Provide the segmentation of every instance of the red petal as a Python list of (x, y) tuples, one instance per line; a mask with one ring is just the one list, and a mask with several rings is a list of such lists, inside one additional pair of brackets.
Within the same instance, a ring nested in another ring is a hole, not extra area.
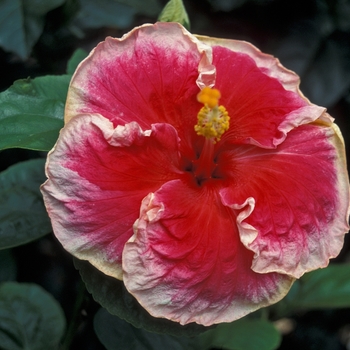
[(145, 198), (141, 208), (140, 218), (135, 224), (136, 233), (126, 245), (123, 254), (124, 282), (127, 288), (152, 315), (158, 317), (165, 317), (183, 324), (194, 322), (206, 325), (222, 322), (229, 322), (239, 318), (261, 307), (277, 301), (285, 295), (292, 282), (291, 278), (274, 273), (268, 274), (257, 274), (251, 270), (253, 254), (240, 242), (236, 222), (236, 212), (221, 203), (219, 191), (215, 186), (189, 187), (178, 179), (165, 184), (161, 189)]
[(251, 146), (242, 146), (222, 153), (219, 160), (220, 172), (232, 180), (231, 185), (225, 190), (224, 202), (233, 208), (235, 204), (243, 203), (247, 198), (251, 198), (255, 207), (251, 214), (242, 219), (244, 226), (239, 229), (242, 242), (255, 253), (252, 269), (260, 273), (275, 272), (284, 273), (297, 278), (308, 271), (328, 265), (329, 259), (338, 255), (343, 245), (344, 233), (348, 232), (349, 188), (343, 146), (334, 126), (328, 127), (310, 124), (302, 126), (291, 131), (285, 141), (274, 150), (265, 150)]
[(148, 129), (152, 123), (160, 123), (165, 122), (175, 126), (183, 143), (185, 138), (183, 135), (193, 131), (200, 105), (196, 100), (196, 96), (199, 91), (196, 81), (200, 70), (205, 73), (211, 62), (211, 48), (202, 44), (177, 23), (158, 23), (154, 25), (146, 25), (136, 28), (121, 39), (109, 37), (92, 51), (88, 58), (82, 62), (73, 76), (68, 93), (65, 119), (67, 120), (79, 113), (98, 113), (112, 121), (115, 125), (135, 121), (144, 129)]
[(217, 46), (225, 47), (234, 52), (245, 54), (252, 58), (258, 67), (268, 76), (278, 80), (286, 90), (296, 92), (307, 101), (308, 101), (302, 94), (299, 89), (300, 80), (298, 75), (282, 66), (278, 59), (268, 54), (261, 52), (260, 50), (250, 43), (245, 41), (217, 38), (195, 35), (203, 43), (212, 47)]
[(226, 108), (230, 116), (230, 130), (222, 137), (222, 142), (235, 143), (251, 143), (266, 148), (274, 148), (283, 141), (290, 130), (299, 125), (312, 122), (321, 116), (325, 109), (317, 106), (311, 105), (298, 93), (286, 90), (278, 80), (267, 75), (263, 71), (250, 56), (221, 47), (213, 47), (214, 63), (217, 69), (216, 87), (221, 91), (222, 97), (220, 101)]
[(48, 181), (42, 187), (45, 203), (52, 221), (54, 232), (65, 248), (74, 255), (79, 258), (88, 260), (106, 274), (121, 278), (121, 255), (125, 242), (133, 235), (132, 226), (138, 216), (142, 199), (149, 193), (156, 190), (165, 182), (181, 175), (178, 169), (178, 138), (175, 130), (170, 125), (162, 124), (153, 125), (152, 130), (143, 132), (135, 121), (123, 127), (119, 126), (115, 129), (110, 121), (98, 115), (82, 115), (72, 119), (61, 132), (60, 138), (48, 157), (47, 168)]

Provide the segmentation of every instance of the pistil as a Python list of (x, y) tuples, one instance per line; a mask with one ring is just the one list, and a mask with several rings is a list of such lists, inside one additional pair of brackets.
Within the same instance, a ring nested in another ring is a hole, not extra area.
[(229, 125), (229, 120), (230, 118), (225, 107), (221, 105), (219, 107), (219, 101), (221, 94), (218, 89), (213, 89), (209, 87), (206, 87), (201, 90), (197, 96), (198, 101), (205, 105), (200, 110), (197, 117), (198, 121), (194, 128), (198, 135), (204, 136), (205, 138), (202, 151), (198, 159), (193, 161), (193, 171), (198, 183), (211, 178), (216, 165), (214, 161), (214, 144), (219, 141), (224, 132), (228, 131)]
[(213, 140), (206, 138), (203, 145), (202, 151), (198, 159), (193, 162), (193, 166), (194, 174), (198, 182), (200, 183), (205, 180), (211, 178), (211, 175), (216, 165), (214, 162), (214, 144)]

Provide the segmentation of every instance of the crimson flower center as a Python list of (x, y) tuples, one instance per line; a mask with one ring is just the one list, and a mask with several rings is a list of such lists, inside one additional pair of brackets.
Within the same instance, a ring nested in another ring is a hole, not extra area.
[(205, 181), (210, 179), (219, 178), (215, 174), (215, 170), (218, 164), (214, 160), (214, 142), (206, 137), (203, 147), (202, 151), (198, 159), (192, 161), (192, 172), (197, 184), (201, 185)]
[(216, 165), (214, 151), (215, 144), (220, 141), (222, 135), (228, 130), (230, 118), (225, 107), (221, 105), (219, 107), (219, 101), (221, 94), (219, 90), (208, 87), (205, 87), (197, 94), (197, 100), (205, 105), (201, 108), (197, 116), (198, 121), (194, 128), (197, 134), (205, 137), (205, 139), (202, 150), (198, 158), (191, 161), (191, 165), (189, 169), (192, 173), (198, 185), (200, 185), (207, 180), (221, 177), (215, 174)]

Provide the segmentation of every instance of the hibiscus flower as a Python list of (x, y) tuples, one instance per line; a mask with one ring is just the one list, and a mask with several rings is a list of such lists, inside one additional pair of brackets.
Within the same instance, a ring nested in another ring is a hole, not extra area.
[(46, 168), (48, 179), (41, 188), (55, 234), (66, 250), (78, 258), (87, 260), (105, 274), (122, 280), (128, 290), (151, 315), (165, 318), (184, 324), (195, 322), (205, 325), (236, 320), (253, 311), (276, 302), (286, 295), (294, 280), (311, 270), (327, 266), (329, 259), (336, 256), (342, 247), (345, 233), (348, 229), (349, 188), (342, 135), (325, 109), (309, 102), (300, 91), (298, 76), (281, 65), (278, 60), (246, 42), (195, 36), (176, 23), (157, 23), (136, 28), (120, 39), (109, 37), (97, 46), (78, 67), (71, 80), (66, 104), (65, 125), (53, 150), (49, 153)]

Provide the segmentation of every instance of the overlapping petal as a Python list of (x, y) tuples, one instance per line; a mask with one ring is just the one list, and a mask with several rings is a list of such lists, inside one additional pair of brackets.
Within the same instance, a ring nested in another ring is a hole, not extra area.
[(165, 182), (174, 178), (181, 177), (181, 172), (178, 168), (179, 161), (178, 150), (178, 137), (175, 129), (168, 124), (157, 124), (147, 131), (142, 131), (138, 124), (134, 122), (115, 128), (109, 120), (99, 115), (81, 115), (72, 119), (62, 131), (55, 147), (50, 153), (47, 164), (48, 181), (42, 187), (45, 202), (56, 235), (66, 249), (78, 258), (88, 260), (99, 269), (109, 275), (121, 278), (121, 260), (124, 244), (133, 235), (132, 226), (139, 214), (140, 203), (148, 193), (157, 189)]
[(192, 186), (179, 180), (173, 180), (162, 186), (158, 191), (147, 196), (142, 203), (140, 217), (135, 224), (135, 235), (126, 243), (123, 256), (124, 282), (127, 288), (150, 313), (157, 317), (165, 317), (183, 324), (195, 322), (205, 325), (222, 322), (229, 322), (257, 309), (279, 300), (287, 293), (293, 281), (291, 277), (275, 273), (257, 274), (251, 268), (253, 253), (244, 247), (240, 241), (236, 221), (239, 210), (234, 211), (229, 207), (224, 205), (216, 181), (205, 187)]
[(259, 273), (280, 272), (298, 278), (306, 272), (318, 268), (327, 266), (330, 258), (337, 256), (343, 245), (344, 234), (348, 229), (349, 187), (342, 141), (334, 125), (327, 126), (315, 123), (301, 126), (291, 131), (286, 139), (274, 150), (265, 150), (254, 147), (237, 147), (220, 154), (218, 173), (223, 174), (232, 180), (232, 185), (225, 189), (224, 202), (231, 207), (251, 197), (251, 213), (242, 219), (244, 225), (240, 227), (240, 236), (244, 245), (255, 253), (251, 269)]
[(66, 104), (65, 119), (67, 121), (78, 113), (98, 113), (112, 121), (115, 125), (135, 121), (144, 129), (148, 129), (152, 123), (168, 122), (175, 127), (183, 141), (189, 130), (193, 130), (199, 108), (196, 98), (198, 87), (196, 83), (200, 71), (209, 76), (201, 78), (207, 82), (215, 78), (215, 74), (211, 70), (212, 51), (210, 47), (200, 42), (179, 24), (158, 23), (154, 25), (144, 25), (133, 30), (120, 39), (108, 37), (93, 50), (87, 59), (82, 62), (72, 78)]

